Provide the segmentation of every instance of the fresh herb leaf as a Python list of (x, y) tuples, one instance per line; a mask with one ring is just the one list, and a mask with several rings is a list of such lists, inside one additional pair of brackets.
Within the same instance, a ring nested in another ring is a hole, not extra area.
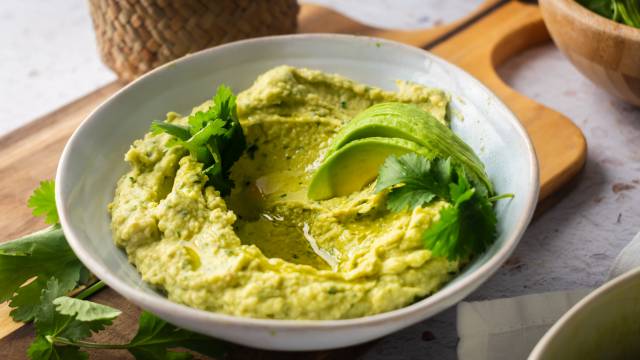
[[(33, 360), (65, 359), (68, 357), (74, 359), (87, 359), (87, 354), (80, 348), (107, 349), (127, 349), (137, 360), (156, 359), (192, 359), (192, 355), (185, 352), (168, 351), (169, 349), (184, 348), (211, 356), (220, 356), (227, 350), (224, 343), (214, 339), (176, 327), (148, 312), (144, 312), (140, 315), (138, 332), (130, 342), (118, 344), (95, 343), (84, 339), (106, 328), (120, 315), (121, 311), (108, 306), (84, 300), (64, 296), (65, 292), (56, 278), (52, 277), (47, 282), (40, 299), (40, 306), (35, 317), (36, 338), (28, 350), (29, 357)], [(94, 292), (89, 290), (88, 295)]]
[(239, 159), (246, 147), (246, 140), (241, 126), (237, 116), (236, 99), (229, 87), (222, 85), (218, 88), (212, 104), (206, 111), (199, 111), (188, 117), (188, 127), (167, 123), (154, 122), (150, 128), (153, 133), (166, 133), (175, 137), (173, 144), (184, 146), (197, 161), (203, 163), (203, 171), (209, 178), (208, 184), (213, 185), (223, 196), (228, 195), (233, 187), (233, 183), (230, 177), (231, 166)]
[(55, 185), (53, 180), (49, 180), (45, 181), (42, 181), (28, 200), (28, 206), (33, 209), (33, 216), (45, 216), (45, 222), (51, 225), (57, 224), (59, 220), (55, 202)]
[(186, 141), (191, 137), (190, 133), (189, 128), (182, 126), (165, 122), (153, 121), (150, 129), (153, 134), (167, 133), (178, 138), (178, 139)]
[(393, 156), (388, 157), (380, 169), (375, 189), (377, 193), (388, 189), (387, 206), (393, 212), (409, 210), (426, 205), (439, 198), (452, 204), (441, 209), (439, 215), (439, 220), (423, 233), (424, 246), (431, 250), (435, 256), (452, 259), (465, 258), (483, 251), (494, 241), (497, 233), (496, 226), (497, 222), (491, 199), (496, 200), (510, 195), (496, 197), (489, 199), (486, 191), (480, 191), (471, 185), (471, 182), (461, 166), (455, 166), (450, 159), (435, 158), (431, 160), (415, 153), (408, 153), (399, 157)]
[[(37, 335), (26, 353), (33, 360), (88, 359), (88, 354), (81, 348), (108, 349), (127, 349), (138, 359), (192, 359), (192, 354), (172, 351), (166, 349), (181, 347), (212, 356), (222, 355), (225, 350), (223, 342), (175, 327), (149, 313), (142, 313), (138, 333), (128, 344), (104, 344), (85, 341), (89, 336), (106, 328), (122, 312), (108, 306), (83, 300), (105, 286), (101, 280), (77, 294), (78, 299), (65, 296), (80, 284), (87, 284), (91, 278), (91, 274), (81, 263), (68, 245), (60, 226), (57, 224), (49, 228), (15, 240), (0, 244), (0, 303), (10, 299), (11, 315), (17, 321), (34, 321)], [(55, 212), (53, 182), (43, 182), (32, 198), (37, 209), (46, 209), (47, 213)], [(52, 204), (48, 208), (42, 204)]]
[[(80, 284), (88, 281), (89, 272), (76, 257), (69, 246), (59, 225), (55, 225), (51, 227), (16, 240), (0, 244), (0, 302), (10, 300), (9, 306), (13, 308), (10, 314), (14, 320), (26, 322), (32, 320), (41, 304), (40, 300), (42, 292), (51, 276), (56, 276), (63, 291), (69, 292)], [(58, 217), (55, 202), (55, 185), (53, 181), (42, 181), (29, 200), (29, 206), (34, 207), (34, 215), (46, 215), (48, 222), (58, 221)]]
[(460, 230), (460, 212), (458, 208), (453, 206), (442, 209), (439, 213), (440, 219), (423, 233), (423, 241), (426, 248), (430, 249), (435, 256), (445, 257), (449, 258), (450, 257), (449, 253), (454, 254), (457, 248)]
[(405, 186), (402, 186), (391, 191), (387, 199), (387, 205), (388, 209), (394, 212), (398, 212), (422, 206), (431, 202), (436, 196), (432, 191), (424, 189), (411, 189)]
[(104, 305), (82, 300), (73, 299), (63, 296), (66, 292), (60, 285), (56, 278), (52, 277), (47, 282), (46, 286), (41, 295), (41, 305), (36, 315), (34, 323), (36, 328), (36, 339), (28, 350), (29, 357), (33, 360), (66, 359), (68, 357), (74, 359), (87, 359), (87, 354), (79, 350), (75, 342), (85, 339), (95, 332), (100, 331), (109, 326), (120, 313), (119, 311)]
[(140, 316), (139, 321), (139, 328), (137, 333), (133, 339), (126, 345), (127, 350), (133, 354), (137, 360), (148, 359), (190, 359), (191, 355), (187, 353), (183, 353), (168, 351), (168, 349), (177, 348), (186, 348), (209, 356), (216, 357), (222, 355), (225, 350), (224, 344), (221, 342), (202, 335), (190, 332), (176, 327), (148, 312), (144, 311)]
[(471, 187), (467, 178), (462, 170), (457, 170), (456, 181), (450, 185), (450, 195), (447, 200), (451, 202), (452, 206), (443, 208), (439, 214), (440, 220), (422, 234), (425, 246), (432, 251), (435, 256), (446, 257), (450, 259), (467, 258), (473, 254), (481, 253), (493, 242), (497, 234), (496, 226), (497, 222), (492, 203), (484, 196)]
[(31, 360), (88, 360), (88, 353), (81, 351), (77, 346), (53, 346), (45, 337), (37, 336), (28, 349), (27, 354)]
[(446, 198), (451, 175), (451, 161), (438, 159), (431, 161), (426, 158), (415, 153), (408, 153), (400, 157), (391, 156), (386, 159), (379, 171), (379, 175), (376, 184), (375, 191), (379, 192), (390, 187), (387, 203), (389, 209), (396, 212), (421, 206), (430, 203), (435, 197)]
[(28, 284), (21, 287), (20, 288), (11, 299), (10, 306), (14, 309), (10, 312), (10, 316), (16, 321), (28, 322), (32, 320), (40, 305), (40, 297), (42, 289), (46, 287), (46, 282), (48, 279), (44, 277), (39, 277)]
[(28, 350), (29, 357), (33, 360), (44, 360), (73, 358), (86, 359), (88, 355), (80, 348), (107, 349), (127, 349), (137, 360), (156, 359), (191, 359), (192, 355), (185, 352), (170, 351), (169, 349), (180, 348), (189, 349), (210, 356), (220, 356), (226, 351), (225, 346), (222, 342), (178, 328), (145, 311), (140, 315), (138, 332), (130, 342), (119, 344), (96, 343), (84, 340), (93, 334), (106, 328), (122, 313), (118, 310), (98, 303), (67, 297), (56, 278), (50, 278), (41, 297), (41, 305), (35, 319), (36, 333), (37, 337)]
[(55, 299), (53, 303), (56, 307), (56, 311), (63, 315), (71, 316), (75, 316), (76, 319), (80, 321), (87, 322), (104, 319), (114, 319), (120, 315), (120, 311), (111, 307), (88, 301), (69, 297), (67, 296), (62, 296)]
[[(81, 273), (86, 271), (69, 246), (59, 225), (31, 234), (20, 239), (0, 244), (0, 302), (11, 300), (9, 305), (14, 309), (10, 315), (17, 321), (31, 321), (40, 305), (40, 295), (48, 280), (54, 276), (58, 279), (58, 285), (65, 294), (75, 288), (81, 279)], [(33, 281), (25, 285), (29, 280)]]
[(47, 281), (47, 287), (42, 291), (41, 300), (42, 305), (36, 315), (34, 323), (39, 336), (63, 338), (70, 341), (82, 340), (88, 337), (94, 332), (101, 331), (111, 324), (114, 319), (120, 314), (120, 311), (107, 306), (84, 300), (72, 299), (65, 296), (66, 292), (60, 285), (57, 279), (54, 277)]

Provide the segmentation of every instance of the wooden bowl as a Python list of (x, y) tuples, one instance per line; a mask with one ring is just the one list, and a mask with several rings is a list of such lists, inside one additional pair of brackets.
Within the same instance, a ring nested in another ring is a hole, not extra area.
[(556, 45), (583, 74), (596, 84), (610, 93), (623, 99), (635, 105), (640, 107), (640, 29), (627, 26), (601, 16), (582, 6), (574, 0), (540, 0), (540, 6), (545, 23)]

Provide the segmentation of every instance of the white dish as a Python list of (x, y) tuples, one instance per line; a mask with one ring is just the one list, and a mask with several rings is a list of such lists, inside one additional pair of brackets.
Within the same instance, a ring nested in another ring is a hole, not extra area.
[[(385, 335), (423, 320), (457, 303), (479, 286), (500, 267), (518, 243), (531, 218), (538, 196), (538, 168), (533, 147), (526, 132), (517, 119), (494, 94), (474, 78), (455, 66), (425, 51), (398, 43), (372, 38), (341, 35), (320, 34), (267, 37), (237, 42), (203, 51), (158, 68), (122, 89), (89, 115), (68, 141), (58, 167), (56, 194), (61, 223), (70, 245), (85, 265), (108, 285), (134, 303), (179, 326), (215, 337), (258, 348), (282, 350), (312, 350), (334, 348), (360, 343)], [(219, 84), (224, 83), (239, 91), (248, 87), (260, 73), (281, 64), (311, 68), (339, 74), (363, 83), (394, 90), (394, 80), (401, 79), (441, 88), (452, 94), (452, 127), (478, 154), (483, 161), (498, 193), (515, 193), (515, 199), (500, 201), (497, 206), (499, 237), (486, 253), (479, 256), (452, 281), (435, 294), (407, 307), (378, 315), (347, 320), (323, 321), (275, 320), (243, 318), (199, 310), (169, 301), (144, 283), (125, 255), (112, 241), (107, 205), (112, 199), (116, 181), (127, 169), (122, 157), (133, 141), (148, 131), (151, 120), (162, 119), (168, 110), (187, 112), (193, 106), (211, 97)]]
[(530, 355), (528, 360), (574, 359), (578, 360), (597, 359), (636, 359), (640, 357), (640, 268), (636, 268), (611, 280), (592, 292), (576, 304), (564, 315), (560, 318), (538, 343)]

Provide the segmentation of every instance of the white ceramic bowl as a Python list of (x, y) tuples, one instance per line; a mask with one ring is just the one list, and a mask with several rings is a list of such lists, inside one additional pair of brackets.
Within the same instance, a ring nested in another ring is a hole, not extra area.
[(538, 343), (530, 355), (529, 360), (550, 360), (557, 359), (570, 360), (607, 359), (611, 360), (622, 359), (640, 359), (640, 268), (636, 268), (606, 283), (588, 295), (574, 306), (554, 324)]
[[(85, 265), (112, 288), (134, 303), (179, 326), (215, 337), (258, 348), (284, 350), (310, 350), (334, 348), (360, 343), (385, 335), (423, 320), (457, 303), (479, 286), (500, 267), (515, 247), (528, 224), (536, 204), (539, 186), (537, 162), (531, 142), (517, 119), (495, 95), (474, 78), (455, 66), (425, 51), (398, 43), (373, 38), (323, 34), (268, 37), (242, 41), (206, 50), (158, 68), (122, 89), (93, 112), (74, 133), (66, 146), (58, 167), (56, 194), (61, 223), (70, 245)], [(479, 256), (452, 281), (434, 295), (402, 309), (373, 316), (348, 320), (322, 321), (275, 320), (242, 318), (199, 310), (171, 302), (145, 284), (124, 253), (113, 244), (106, 205), (111, 201), (117, 179), (122, 176), (127, 167), (122, 157), (133, 141), (143, 136), (153, 119), (162, 119), (167, 111), (188, 112), (192, 106), (210, 98), (219, 84), (224, 83), (239, 91), (249, 87), (260, 73), (281, 64), (312, 68), (343, 75), (360, 82), (392, 90), (396, 79), (408, 80), (444, 89), (452, 94), (453, 130), (474, 148), (484, 162), (498, 192), (516, 194), (514, 200), (498, 202), (497, 210), (500, 236), (487, 252)]]

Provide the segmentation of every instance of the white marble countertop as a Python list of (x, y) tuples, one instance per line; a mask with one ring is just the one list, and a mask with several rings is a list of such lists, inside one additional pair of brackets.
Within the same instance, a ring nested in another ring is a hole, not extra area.
[[(562, 200), (532, 223), (514, 254), (497, 274), (470, 296), (471, 300), (500, 298), (538, 292), (596, 287), (604, 281), (607, 270), (618, 252), (640, 229), (640, 110), (611, 97), (597, 88), (575, 70), (550, 42), (541, 47), (530, 50), (508, 61), (500, 70), (504, 79), (516, 89), (536, 100), (567, 115), (583, 130), (589, 145), (587, 164), (570, 191)], [(99, 61), (85, 1), (44, 2), (33, 0), (0, 2), (0, 125), (0, 135), (114, 80), (114, 75)], [(362, 357), (368, 359), (452, 359), (456, 357), (455, 309), (450, 309), (435, 317), (375, 342)], [(413, 28), (428, 25), (437, 19), (450, 17), (449, 9), (439, 9), (441, 15), (435, 15), (419, 0), (406, 0), (395, 2), (389, 0), (363, 1), (314, 0), (318, 3), (328, 4), (371, 24), (389, 27)], [(445, 2), (460, 9), (470, 7), (467, 0)], [(366, 11), (362, 11), (362, 3), (367, 3)]]

